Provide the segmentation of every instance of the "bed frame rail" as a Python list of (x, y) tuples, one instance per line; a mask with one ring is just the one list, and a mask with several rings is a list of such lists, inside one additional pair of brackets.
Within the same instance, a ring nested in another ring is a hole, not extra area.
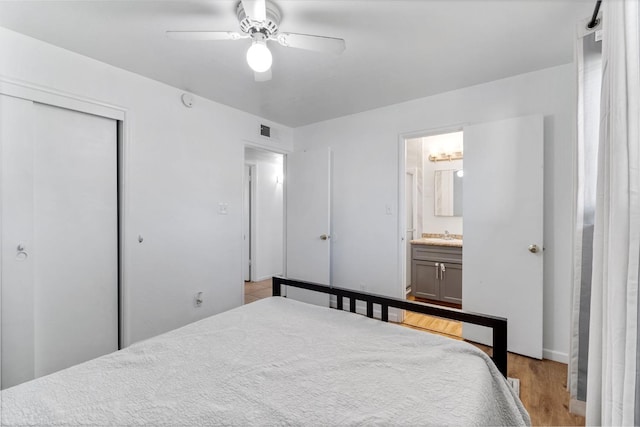
[(344, 298), (349, 298), (349, 312), (356, 313), (356, 301), (360, 300), (366, 302), (366, 313), (367, 317), (373, 318), (374, 304), (380, 305), (382, 321), (388, 322), (389, 307), (406, 310), (414, 312), (454, 320), (470, 323), (492, 328), (493, 336), (493, 354), (492, 359), (499, 370), (506, 378), (507, 374), (507, 319), (498, 317), (470, 312), (458, 309), (445, 307), (413, 301), (360, 292), (342, 288), (295, 280), (275, 276), (272, 281), (273, 296), (282, 296), (282, 285), (295, 287), (317, 292), (326, 293), (337, 297), (337, 310), (343, 310)]

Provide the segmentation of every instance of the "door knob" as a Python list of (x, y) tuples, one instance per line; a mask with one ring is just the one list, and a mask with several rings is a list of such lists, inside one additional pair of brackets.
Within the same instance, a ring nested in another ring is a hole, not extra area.
[(534, 244), (530, 244), (532, 245), (529, 245), (528, 250), (532, 253), (537, 253), (539, 250), (538, 246)]
[(327, 240), (331, 237), (330, 236), (326, 234), (322, 234), (320, 237), (321, 240)]
[(25, 249), (25, 247), (23, 243), (19, 243), (17, 246), (17, 250), (16, 259), (19, 261), (24, 261), (26, 258), (27, 260), (28, 255)]

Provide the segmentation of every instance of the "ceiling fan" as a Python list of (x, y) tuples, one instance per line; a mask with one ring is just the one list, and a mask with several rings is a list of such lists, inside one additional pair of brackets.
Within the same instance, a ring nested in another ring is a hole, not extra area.
[(166, 31), (167, 36), (173, 39), (186, 40), (202, 40), (217, 41), (251, 39), (252, 43), (246, 54), (247, 62), (254, 72), (256, 81), (266, 81), (271, 79), (272, 54), (267, 46), (267, 41), (272, 40), (276, 41), (282, 46), (321, 52), (340, 54), (345, 50), (346, 45), (343, 39), (330, 37), (302, 34), (279, 32), (279, 26), (281, 18), (281, 12), (271, 0), (241, 0), (236, 7), (237, 16), (240, 26), (240, 32), (226, 31)]

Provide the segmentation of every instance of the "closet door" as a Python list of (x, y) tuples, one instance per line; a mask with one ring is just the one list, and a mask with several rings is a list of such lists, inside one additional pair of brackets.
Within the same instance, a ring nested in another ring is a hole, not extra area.
[(34, 218), (35, 268), (34, 272), (35, 342), (35, 376), (41, 376), (113, 351), (117, 350), (118, 243), (117, 236), (117, 123), (113, 120), (40, 104), (34, 104), (36, 119), (34, 129)]
[(1, 187), (0, 198), (2, 207), (0, 240), (2, 244), (0, 274), (0, 306), (1, 369), (0, 376), (2, 389), (34, 378), (34, 336), (33, 241), (33, 141), (31, 129), (33, 109), (33, 102), (7, 96), (0, 95), (0, 117)]
[[(118, 345), (117, 127), (117, 121), (42, 104), (30, 103), (28, 126), (2, 121), (2, 127), (13, 127), (13, 134), (22, 136), (21, 143), (11, 138), (2, 138), (3, 167), (8, 161), (31, 177), (31, 188), (22, 188), (22, 199), (32, 200), (32, 206), (21, 202), (15, 206), (7, 205), (4, 200), (5, 188), (10, 195), (14, 186), (29, 187), (13, 179), (3, 183), (3, 222), (3, 264), (20, 264), (20, 268), (7, 277), (3, 273), (2, 290), (21, 300), (21, 311), (31, 312), (31, 331), (25, 331), (24, 339), (33, 344), (18, 342), (22, 326), (4, 314), (5, 308), (16, 303), (15, 299), (2, 298), (2, 354), (3, 388), (12, 385), (4, 379), (13, 368), (4, 361), (27, 357), (32, 365), (32, 377), (39, 377), (116, 350)], [(5, 152), (14, 150), (17, 143), (30, 145), (31, 158), (5, 158)], [(4, 232), (14, 229), (31, 231), (32, 235), (23, 239), (19, 232)], [(24, 376), (11, 379), (15, 383), (31, 379)], [(13, 338), (14, 343), (5, 343), (5, 334)], [(24, 301), (23, 291), (32, 296), (30, 301)], [(16, 253), (20, 244), (25, 254)], [(23, 376), (29, 370), (22, 366)]]

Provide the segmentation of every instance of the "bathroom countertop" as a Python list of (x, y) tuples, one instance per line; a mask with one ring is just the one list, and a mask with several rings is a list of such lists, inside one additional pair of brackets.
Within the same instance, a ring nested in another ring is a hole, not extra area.
[(459, 239), (454, 239), (432, 238), (421, 238), (419, 239), (411, 240), (409, 243), (419, 245), (438, 246), (457, 247), (463, 247), (463, 241)]
[(441, 237), (423, 237), (419, 239), (415, 239), (410, 241), (411, 244), (422, 245), (435, 246), (458, 247), (462, 247), (463, 243), (462, 239), (453, 238), (449, 239), (445, 239)]

